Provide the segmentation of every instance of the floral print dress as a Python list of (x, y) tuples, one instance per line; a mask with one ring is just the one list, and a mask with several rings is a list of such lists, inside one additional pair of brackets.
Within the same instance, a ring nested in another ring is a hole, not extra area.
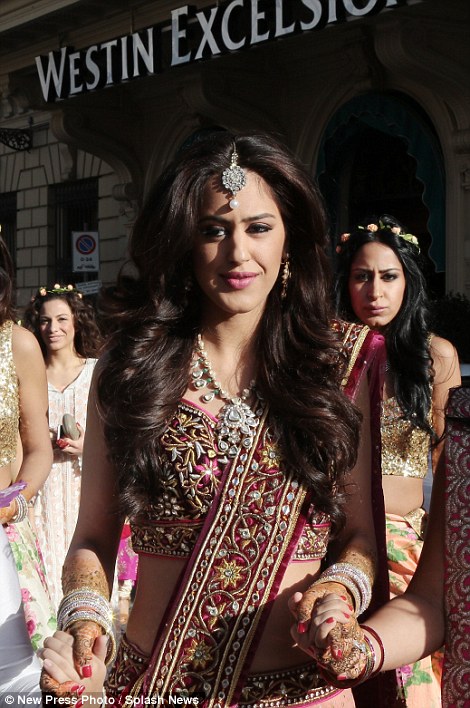
[(21, 522), (6, 524), (5, 530), (10, 543), (18, 573), (27, 626), (33, 648), (35, 651), (42, 647), (45, 639), (53, 634), (56, 628), (56, 618), (45, 576), (43, 561), (37, 539), (28, 518)]

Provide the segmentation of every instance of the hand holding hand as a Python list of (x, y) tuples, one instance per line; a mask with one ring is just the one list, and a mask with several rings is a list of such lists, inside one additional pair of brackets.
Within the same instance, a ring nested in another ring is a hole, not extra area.
[(336, 583), (321, 583), (310, 588), (303, 594), (297, 593), (291, 598), (290, 605), (291, 610), (298, 621), (292, 628), (291, 633), (298, 646), (317, 661), (328, 682), (341, 687), (345, 687), (345, 681), (355, 680), (365, 672), (368, 655), (368, 647), (365, 642), (363, 632), (358, 624), (344, 587)]
[(324, 583), (311, 586), (304, 594), (296, 593), (290, 601), (290, 608), (297, 620), (297, 624), (292, 627), (291, 633), (300, 648), (310, 655), (317, 658), (319, 651), (325, 649), (328, 643), (328, 636), (338, 622), (345, 623), (353, 616), (353, 608), (343, 587), (335, 583)]
[[(307, 632), (315, 609), (315, 615), (318, 611), (317, 603), (328, 595), (332, 595), (333, 599), (338, 598), (343, 602), (339, 606), (339, 612), (344, 612), (347, 619), (354, 610), (349, 594), (343, 585), (335, 582), (327, 582), (312, 585), (302, 594), (298, 593), (290, 600), (290, 608), (298, 622), (297, 627), (299, 634), (303, 634)], [(293, 599), (297, 596), (297, 600)]]
[(74, 695), (79, 696), (85, 691), (89, 693), (100, 693), (103, 687), (106, 671), (104, 662), (107, 649), (107, 638), (102, 634), (94, 640), (92, 648), (91, 657), (87, 656), (88, 664), (91, 668), (90, 678), (84, 677), (74, 662), (75, 638), (69, 633), (56, 631), (54, 635), (45, 640), (44, 647), (38, 654), (44, 662), (40, 682), (41, 690), (59, 697), (70, 697)]
[[(328, 635), (326, 648), (320, 652), (317, 660), (326, 675), (327, 680), (337, 686), (345, 686), (344, 681), (353, 681), (363, 676), (367, 667), (370, 650), (365, 641), (363, 631), (354, 616), (345, 623), (338, 622)], [(371, 670), (375, 667), (372, 663)]]

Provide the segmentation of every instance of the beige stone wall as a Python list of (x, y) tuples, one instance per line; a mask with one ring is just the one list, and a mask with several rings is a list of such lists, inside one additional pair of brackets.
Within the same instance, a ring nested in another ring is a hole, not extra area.
[(79, 149), (73, 157), (66, 146), (60, 145), (47, 124), (42, 127), (33, 130), (33, 147), (30, 152), (16, 152), (0, 144), (0, 192), (17, 192), (17, 301), (20, 308), (25, 306), (38, 286), (48, 284), (48, 260), (49, 237), (48, 230), (48, 187), (63, 181), (63, 176), (73, 171), (75, 179), (97, 177), (99, 194), (98, 211), (100, 242), (101, 270), (97, 276), (105, 285), (114, 282), (118, 269), (125, 256), (129, 219), (112, 194), (118, 177), (104, 160)]

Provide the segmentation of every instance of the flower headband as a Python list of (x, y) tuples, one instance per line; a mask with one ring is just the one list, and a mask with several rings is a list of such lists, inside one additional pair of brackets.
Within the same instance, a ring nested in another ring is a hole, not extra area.
[(38, 294), (32, 297), (30, 302), (34, 302), (38, 296), (41, 297), (45, 297), (49, 294), (62, 295), (68, 293), (76, 293), (81, 300), (84, 295), (79, 291), (71, 283), (65, 286), (55, 283), (52, 288), (48, 289), (42, 285), (38, 290)]
[[(400, 226), (389, 226), (380, 221), (377, 223), (371, 223), (366, 226), (358, 226), (358, 230), (364, 230), (373, 233), (380, 230), (389, 230), (414, 246), (420, 251), (418, 239), (415, 235), (408, 233), (404, 233)], [(343, 248), (342, 244), (346, 243), (351, 238), (351, 233), (343, 233), (340, 237), (340, 244), (336, 247), (336, 251), (339, 255), (342, 252)]]

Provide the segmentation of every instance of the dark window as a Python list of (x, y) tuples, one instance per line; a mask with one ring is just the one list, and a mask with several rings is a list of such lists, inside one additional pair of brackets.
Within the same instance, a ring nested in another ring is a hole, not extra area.
[(72, 232), (85, 230), (98, 231), (98, 179), (88, 179), (56, 185), (50, 188), (50, 219), (51, 229), (49, 243), (53, 250), (50, 259), (49, 282), (58, 282), (62, 284), (85, 280), (87, 275), (73, 273), (72, 240)]
[(16, 268), (16, 235), (17, 213), (17, 201), (15, 192), (6, 193), (0, 194), (0, 223), (2, 236), (10, 252), (13, 262)]

